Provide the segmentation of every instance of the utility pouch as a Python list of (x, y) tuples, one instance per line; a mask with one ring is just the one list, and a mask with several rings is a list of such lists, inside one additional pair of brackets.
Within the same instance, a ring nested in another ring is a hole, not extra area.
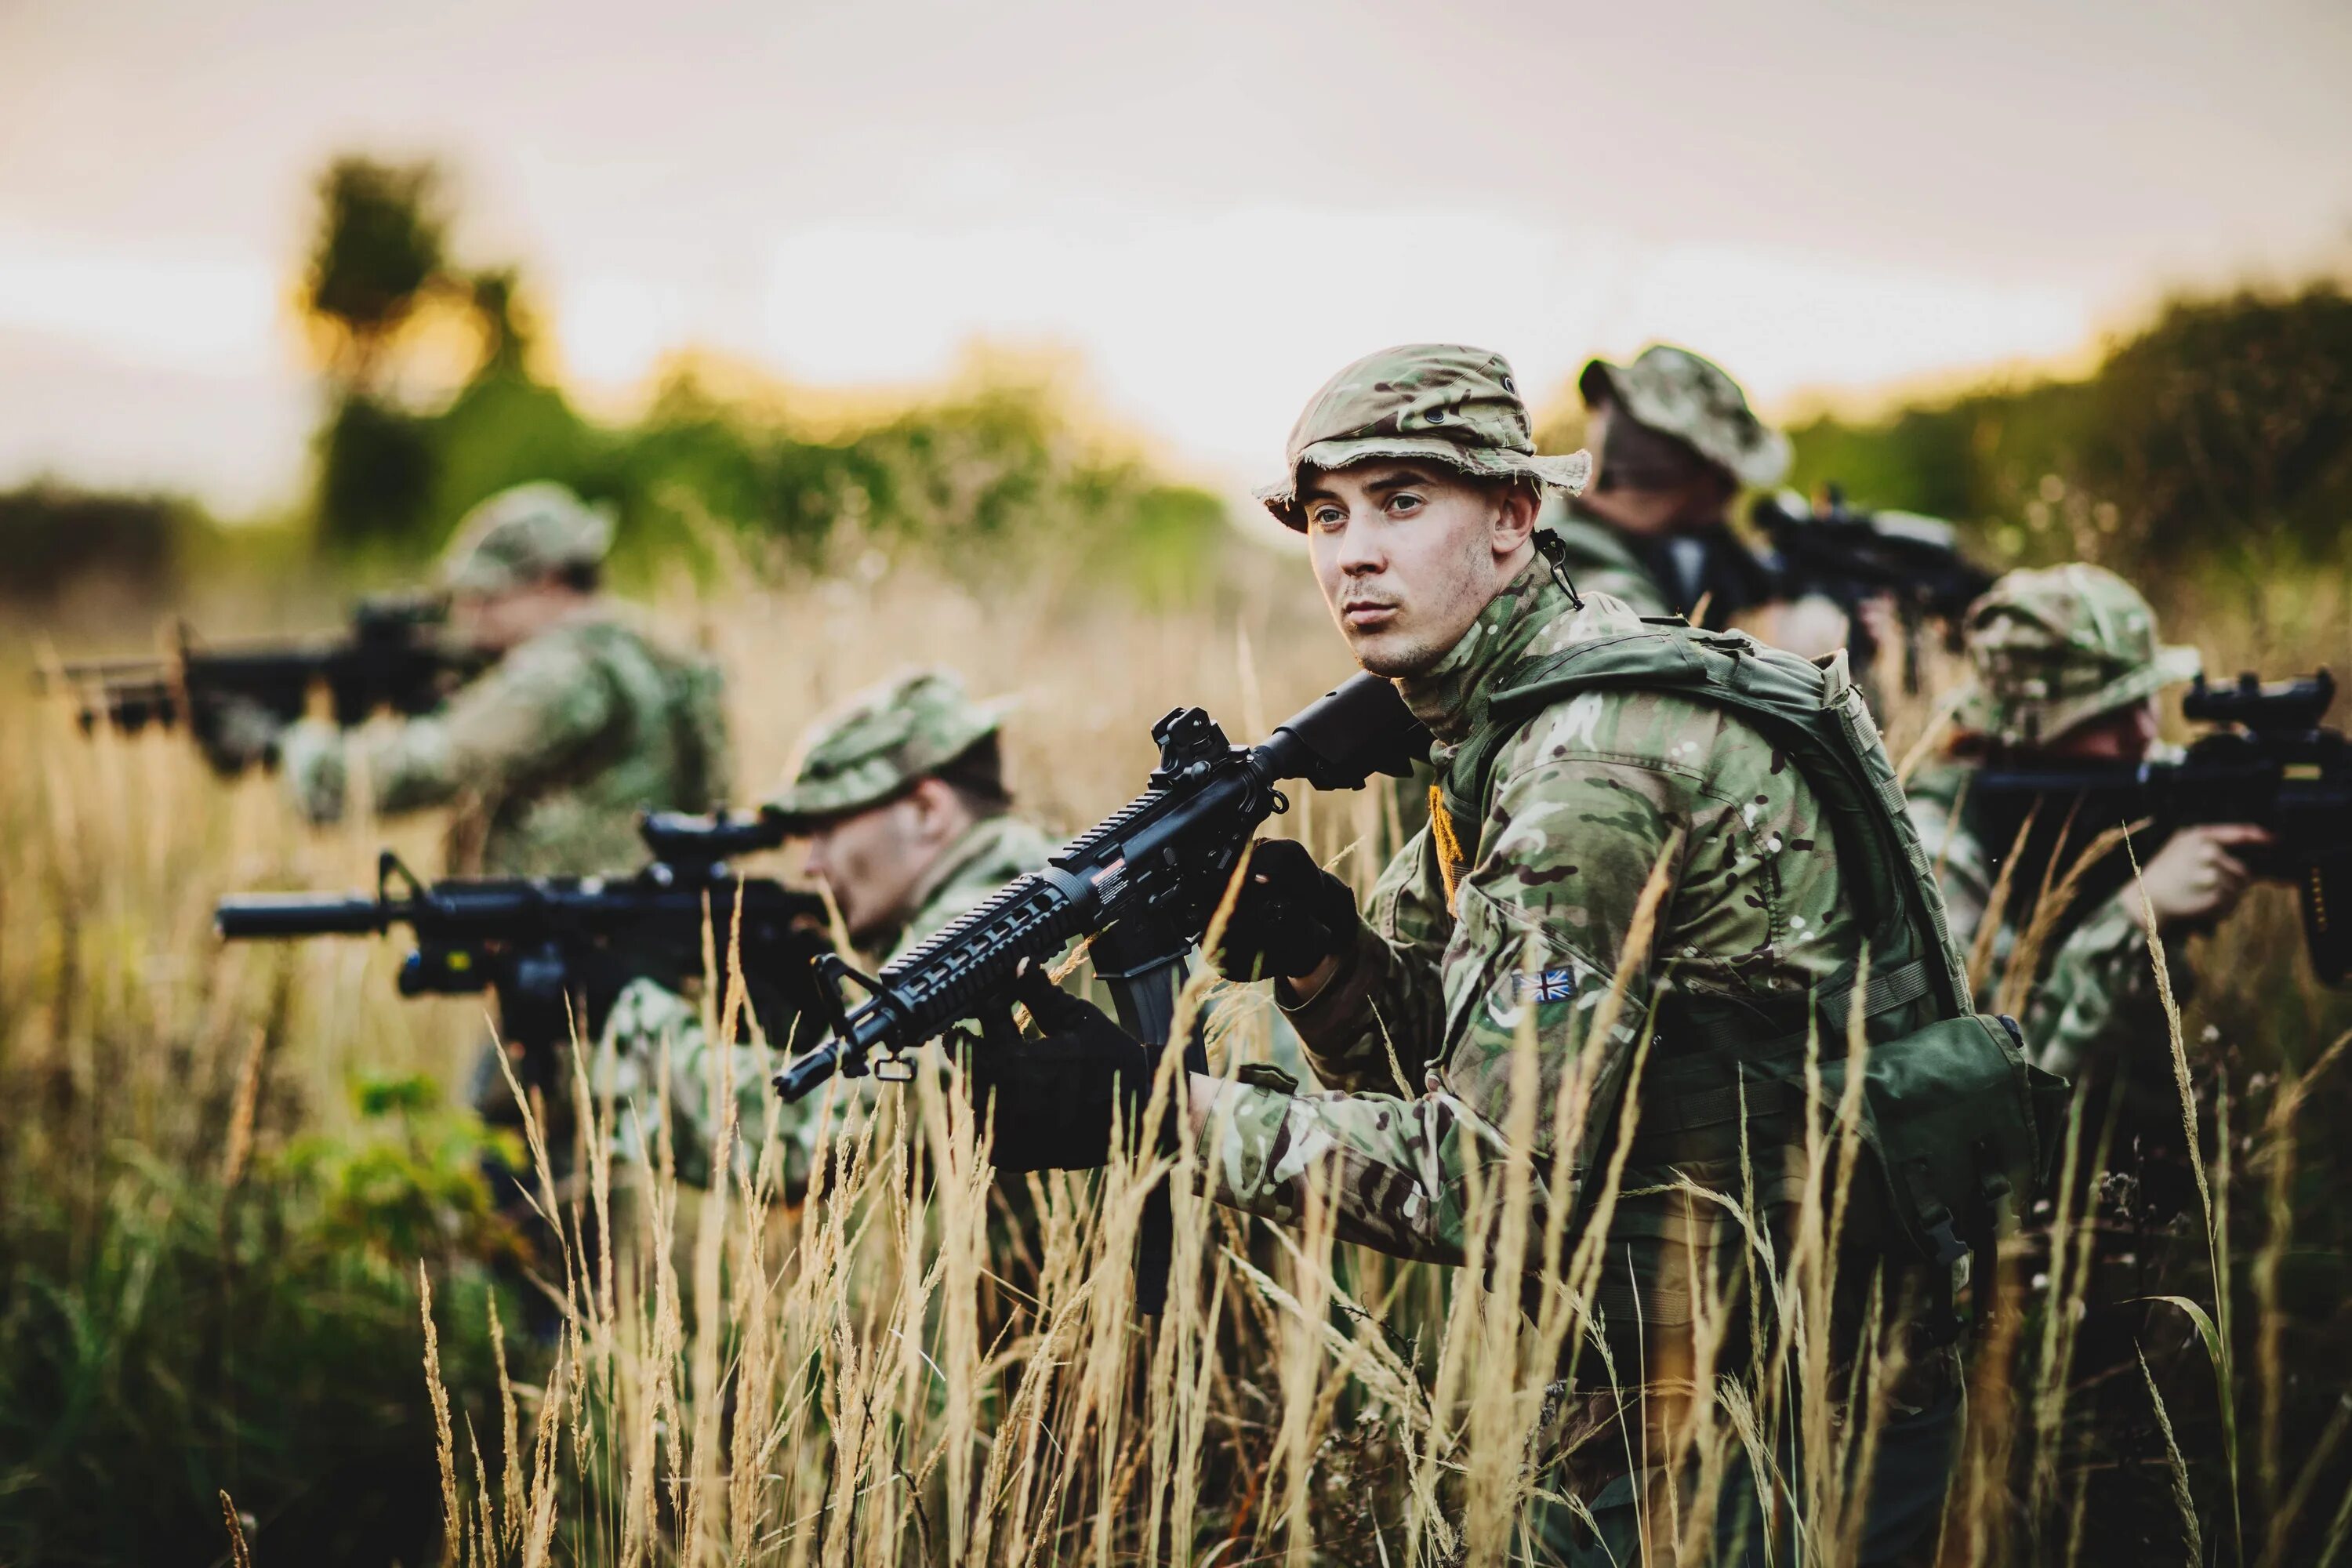
[[(1990, 1283), (1993, 1247), (2046, 1190), (2068, 1096), (2066, 1081), (2031, 1064), (2015, 1022), (2003, 1016), (1974, 1014), (1938, 1021), (1868, 1047), (1860, 1102), (1859, 1155), (1843, 1241), (1949, 1271), (1968, 1254), (1976, 1254), (1975, 1278)], [(1741, 1063), (1742, 1078), (1761, 1079), (1759, 1098), (1801, 1102), (1806, 1095), (1802, 1058), (1784, 1055)], [(1820, 1061), (1818, 1118), (1831, 1141), (1841, 1135), (1833, 1121), (1847, 1091), (1849, 1062)], [(1960, 1322), (1947, 1295), (1928, 1324), (1939, 1340), (1956, 1335)]]

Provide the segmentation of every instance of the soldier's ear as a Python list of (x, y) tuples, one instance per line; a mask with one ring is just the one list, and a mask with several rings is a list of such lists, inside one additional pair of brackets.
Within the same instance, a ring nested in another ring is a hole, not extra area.
[(906, 796), (916, 810), (918, 821), (926, 829), (937, 835), (950, 836), (959, 829), (958, 818), (962, 810), (961, 802), (949, 784), (935, 775), (927, 775), (916, 783)]
[(1493, 551), (1499, 559), (1516, 553), (1532, 536), (1540, 506), (1540, 489), (1529, 481), (1514, 481), (1496, 487), (1494, 496), (1498, 508), (1493, 526)]

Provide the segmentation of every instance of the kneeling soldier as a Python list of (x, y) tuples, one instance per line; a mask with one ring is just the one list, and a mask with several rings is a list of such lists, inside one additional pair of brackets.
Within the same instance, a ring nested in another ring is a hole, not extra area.
[[(1390, 679), (1434, 734), (1442, 795), (1430, 824), (1390, 865), (1363, 919), (1347, 889), (1297, 852), (1267, 850), (1239, 893), (1221, 963), (1240, 977), (1270, 973), (1328, 1094), (1192, 1076), (1181, 1114), (1219, 1200), (1278, 1222), (1297, 1223), (1316, 1189), (1333, 1194), (1339, 1237), (1404, 1257), (1464, 1264), (1471, 1230), (1469, 1167), (1496, 1170), (1507, 1153), (1514, 1051), (1531, 1030), (1538, 1069), (1534, 1159), (1538, 1226), (1550, 1170), (1567, 1163), (1571, 1238), (1591, 1211), (1622, 1117), (1634, 1118), (1630, 1163), (1607, 1225), (1596, 1306), (1622, 1394), (1577, 1395), (1607, 1434), (1570, 1457), (1569, 1481), (1599, 1526), (1600, 1540), (1560, 1521), (1571, 1561), (1637, 1561), (1644, 1527), (1666, 1532), (1665, 1491), (1696, 1477), (1687, 1456), (1629, 1475), (1627, 1451), (1658, 1454), (1679, 1402), (1712, 1392), (1699, 1341), (1708, 1302), (1738, 1304), (1746, 1254), (1737, 1210), (1752, 1168), (1757, 1207), (1785, 1246), (1804, 1189), (1806, 1041), (1839, 1057), (1852, 1016), (1864, 1014), (1874, 1062), (1908, 1038), (1975, 1037), (2009, 1082), (2026, 1074), (2007, 1033), (1977, 1017), (1884, 749), (1839, 658), (1817, 667), (1738, 636), (1643, 623), (1622, 601), (1597, 594), (1579, 602), (1536, 525), (1541, 490), (1579, 488), (1586, 457), (1539, 457), (1507, 363), (1469, 347), (1415, 345), (1376, 353), (1339, 373), (1311, 402), (1291, 434), (1286, 479), (1261, 495), (1278, 520), (1305, 533), (1328, 605), (1357, 661)], [(1874, 1290), (1907, 1342), (1862, 1530), (1864, 1561), (1884, 1562), (1934, 1531), (1947, 1480), (1958, 1406), (1948, 1311), (1953, 1259), (1948, 1215), (1937, 1249), (1849, 1236), (1836, 1279), (1839, 1356), (1851, 1359)], [(1139, 1110), (1153, 1060), (1098, 1012), (1060, 1003), (1045, 1039), (975, 1056), (974, 1094), (991, 1104), (996, 1163), (1012, 1171), (1101, 1164), (1116, 1108)], [(1761, 1563), (1765, 1548), (1746, 1462), (1732, 1455), (1715, 1560)], [(1594, 1091), (1576, 1147), (1552, 1147), (1552, 1108), (1565, 1080), (1582, 1072)], [(1966, 1089), (1914, 1083), (1917, 1108), (1980, 1114)], [(1974, 1147), (1979, 1129), (1946, 1120), (1939, 1155)]]
[[(792, 780), (762, 810), (807, 842), (807, 868), (832, 896), (852, 944), (879, 963), (895, 958), (1021, 874), (1043, 865), (1050, 847), (1037, 828), (1016, 814), (1003, 783), (999, 733), (1009, 702), (972, 700), (955, 674), (933, 668), (901, 678), (854, 699), (814, 729)], [(650, 1105), (665, 1045), (669, 1052), (671, 1126), (680, 1173), (704, 1184), (719, 1127), (713, 1092), (719, 1072), (697, 1005), (649, 981), (625, 989), (614, 1007), (600, 1050), (601, 1081), (625, 1110), (616, 1131), (625, 1153), (652, 1140), (641, 1119)], [(774, 1097), (767, 1086), (774, 1066), (764, 1048), (742, 1047), (733, 1066), (740, 1122), (739, 1158), (751, 1160)], [(791, 1193), (806, 1184), (819, 1136), (814, 1111), (821, 1098), (783, 1107), (784, 1188)], [(844, 1088), (862, 1092), (871, 1079)]]

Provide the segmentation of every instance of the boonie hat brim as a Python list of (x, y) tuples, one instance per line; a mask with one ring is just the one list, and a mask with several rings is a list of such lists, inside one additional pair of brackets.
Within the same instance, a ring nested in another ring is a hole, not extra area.
[(1255, 490), (1255, 497), (1286, 528), (1302, 532), (1305, 525), (1299, 508), (1300, 482), (1307, 470), (1334, 471), (1375, 459), (1430, 460), (1474, 477), (1487, 479), (1528, 478), (1570, 495), (1580, 494), (1590, 478), (1593, 462), (1587, 451), (1549, 456), (1490, 447), (1466, 447), (1438, 437), (1383, 437), (1332, 438), (1312, 444), (1299, 453), (1288, 479)]

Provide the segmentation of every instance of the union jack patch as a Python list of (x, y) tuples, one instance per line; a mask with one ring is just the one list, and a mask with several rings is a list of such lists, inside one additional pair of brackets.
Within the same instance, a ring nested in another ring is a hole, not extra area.
[(1562, 966), (1534, 973), (1519, 973), (1513, 975), (1513, 994), (1516, 1000), (1522, 1003), (1532, 1002), (1538, 1004), (1563, 1002), (1572, 999), (1575, 992), (1576, 972), (1572, 966)]

